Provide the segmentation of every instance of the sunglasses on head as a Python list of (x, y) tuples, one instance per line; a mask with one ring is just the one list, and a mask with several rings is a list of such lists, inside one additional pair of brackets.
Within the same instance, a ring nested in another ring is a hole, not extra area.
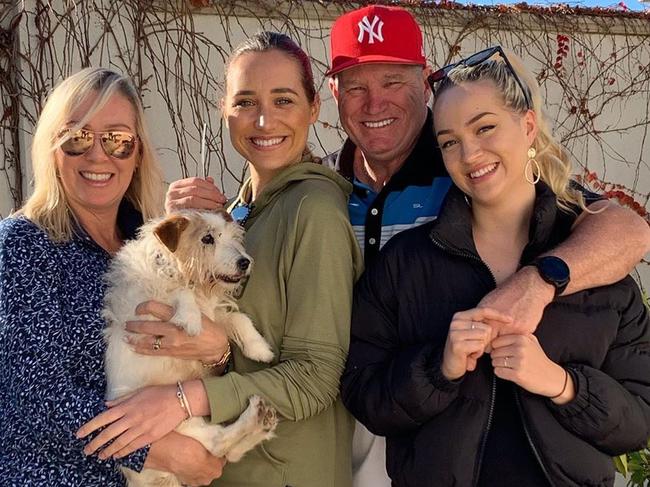
[(136, 146), (137, 136), (131, 133), (122, 131), (92, 131), (85, 129), (81, 129), (74, 131), (66, 129), (60, 133), (59, 138), (67, 138), (60, 146), (61, 150), (68, 156), (79, 156), (88, 152), (93, 146), (95, 142), (95, 137), (98, 136), (100, 144), (106, 155), (118, 159), (128, 159), (133, 153)]
[(507, 57), (501, 46), (494, 46), (478, 52), (470, 56), (455, 63), (449, 64), (429, 75), (428, 81), (435, 95), (435, 90), (434, 85), (448, 76), (449, 72), (453, 69), (460, 66), (471, 67), (477, 66), (491, 59), (496, 53), (502, 58), (505, 64), (523, 93), (526, 103), (527, 109), (532, 109), (532, 105), (529, 94)]

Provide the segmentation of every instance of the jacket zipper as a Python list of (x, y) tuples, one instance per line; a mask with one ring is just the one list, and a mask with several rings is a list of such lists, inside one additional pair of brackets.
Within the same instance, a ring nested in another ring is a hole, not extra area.
[(550, 476), (532, 439), (527, 423), (526, 419), (521, 402), (519, 393), (515, 388), (514, 392), (516, 402), (526, 437), (536, 459), (542, 470), (547, 481), (551, 487), (554, 487), (554, 484)]
[[(526, 437), (535, 457), (543, 472), (546, 479), (551, 487), (555, 486), (550, 476), (532, 439), (522, 407), (518, 391), (515, 388), (515, 397), (517, 405)], [(484, 434), (474, 475), (473, 485), (477, 484), (478, 478), (489, 431), (491, 425), (495, 401), (496, 383), (496, 376), (492, 375), (492, 394), (488, 420)], [(478, 257), (468, 252), (456, 251), (448, 248), (432, 236), (431, 239), (434, 244), (442, 250), (449, 253), (475, 261), (481, 264), (487, 269), (491, 276), (495, 287), (497, 286), (495, 277), (488, 265)]]
[(495, 404), (496, 388), (496, 376), (492, 373), (492, 378), (491, 397), (488, 418), (482, 438), (478, 456), (474, 471), (472, 485), (476, 487), (482, 465), (482, 461), (488, 437), (492, 422)]
[[(479, 476), (485, 449), (487, 442), (488, 436), (492, 423), (495, 404), (496, 388), (496, 376), (492, 372), (492, 383), (490, 401), (490, 405), (487, 422), (483, 434), (480, 448), (474, 470), (472, 485), (476, 487)], [(495, 288), (497, 287), (496, 279), (493, 273), (487, 264), (478, 257), (468, 252), (452, 250), (437, 240), (435, 237), (431, 236), (431, 240), (437, 247), (446, 252), (460, 257), (464, 257), (468, 259), (476, 262), (482, 265), (489, 273)]]

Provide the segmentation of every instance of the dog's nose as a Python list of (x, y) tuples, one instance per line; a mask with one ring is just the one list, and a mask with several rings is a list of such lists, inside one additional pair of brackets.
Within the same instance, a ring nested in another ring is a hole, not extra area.
[(237, 262), (237, 267), (241, 272), (245, 271), (249, 268), (250, 264), (250, 260), (248, 258), (242, 257)]

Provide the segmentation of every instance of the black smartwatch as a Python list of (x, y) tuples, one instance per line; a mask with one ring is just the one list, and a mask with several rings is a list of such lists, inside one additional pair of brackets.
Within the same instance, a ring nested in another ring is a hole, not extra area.
[(560, 295), (566, 288), (570, 281), (570, 271), (566, 263), (560, 258), (553, 256), (537, 257), (531, 264), (531, 265), (536, 267), (542, 279), (546, 282), (554, 286), (555, 290), (555, 296)]

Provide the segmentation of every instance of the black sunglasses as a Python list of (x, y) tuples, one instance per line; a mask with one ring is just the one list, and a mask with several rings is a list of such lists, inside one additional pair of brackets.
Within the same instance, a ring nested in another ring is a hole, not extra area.
[(104, 153), (108, 156), (118, 159), (127, 159), (132, 155), (136, 147), (137, 136), (131, 133), (122, 131), (92, 131), (84, 129), (73, 131), (65, 129), (59, 133), (59, 138), (65, 138), (60, 147), (63, 152), (69, 156), (79, 156), (88, 152), (93, 146), (97, 136)]
[(448, 76), (449, 72), (458, 66), (473, 67), (477, 66), (487, 61), (497, 54), (502, 58), (513, 77), (519, 86), (525, 98), (527, 108), (532, 110), (532, 103), (527, 90), (512, 66), (501, 46), (495, 46), (483, 50), (476, 53), (455, 63), (449, 64), (429, 75), (428, 81), (435, 95), (435, 90), (434, 85)]

